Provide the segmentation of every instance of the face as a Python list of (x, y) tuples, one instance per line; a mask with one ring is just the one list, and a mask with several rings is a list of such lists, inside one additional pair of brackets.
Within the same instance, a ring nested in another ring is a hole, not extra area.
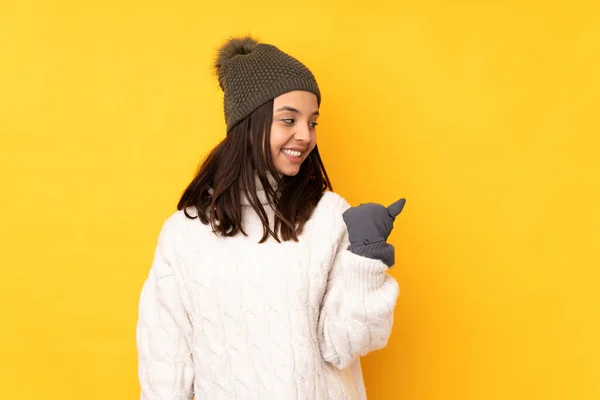
[(277, 172), (287, 176), (294, 176), (298, 174), (301, 165), (309, 155), (316, 145), (316, 127), (319, 114), (317, 98), (314, 94), (303, 91), (292, 91), (279, 96), (274, 99), (273, 119), (270, 136), (270, 147), (272, 159)]

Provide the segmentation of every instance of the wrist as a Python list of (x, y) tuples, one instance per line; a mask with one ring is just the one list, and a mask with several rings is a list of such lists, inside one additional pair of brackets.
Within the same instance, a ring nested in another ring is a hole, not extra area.
[(343, 269), (343, 275), (346, 288), (357, 293), (357, 298), (361, 298), (368, 293), (379, 288), (383, 284), (388, 268), (384, 263), (357, 254), (348, 249), (347, 256), (347, 263)]
[(393, 266), (395, 262), (395, 247), (383, 240), (374, 243), (367, 240), (364, 241), (369, 243), (365, 244), (351, 244), (348, 249), (353, 253), (357, 255), (372, 259), (376, 259), (381, 261), (389, 267)]
[(354, 238), (350, 236), (349, 240), (352, 247), (365, 246), (386, 242), (386, 239), (380, 236), (381, 235), (369, 236), (362, 235)]

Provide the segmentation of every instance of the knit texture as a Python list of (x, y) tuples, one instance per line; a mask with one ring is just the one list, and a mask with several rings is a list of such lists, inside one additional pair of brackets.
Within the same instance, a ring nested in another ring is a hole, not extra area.
[(395, 262), (395, 250), (393, 244), (389, 244), (384, 240), (375, 243), (371, 243), (366, 245), (361, 245), (349, 246), (349, 250), (358, 255), (374, 259), (378, 259), (382, 261), (389, 267), (393, 266)]
[(315, 78), (309, 69), (296, 59), (280, 50), (275, 46), (267, 44), (258, 44), (249, 53), (235, 55), (219, 64), (218, 73), (219, 83), (224, 92), (224, 112), (228, 132), (238, 123), (259, 107), (275, 97), (294, 90), (301, 90), (310, 92), (316, 95), (319, 105), (321, 100), (320, 92)]
[[(243, 206), (243, 222), (249, 236), (218, 237), (197, 220), (190, 220), (179, 210), (165, 222), (160, 234), (153, 264), (141, 294), (137, 332), (141, 398), (147, 400), (198, 399), (279, 399), (293, 400), (366, 399), (359, 357), (385, 346), (391, 331), (398, 286), (383, 262), (360, 256), (347, 250), (349, 241), (342, 214), (350, 205), (337, 194), (326, 192), (297, 241), (278, 243), (271, 238), (263, 244), (257, 244), (263, 233), (260, 221), (251, 207)], [(267, 207), (272, 222), (274, 213)], [(195, 215), (195, 210), (188, 208), (188, 213)]]

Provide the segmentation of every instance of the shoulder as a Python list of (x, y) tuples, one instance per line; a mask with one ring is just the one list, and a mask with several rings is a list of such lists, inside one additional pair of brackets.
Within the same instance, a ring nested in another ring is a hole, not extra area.
[(329, 191), (325, 191), (313, 213), (312, 219), (317, 230), (336, 237), (345, 232), (345, 224), (343, 220), (343, 214), (350, 206), (346, 199), (337, 193)]
[(180, 229), (185, 228), (190, 218), (186, 215), (190, 215), (192, 218), (197, 216), (196, 210), (192, 208), (187, 208), (189, 209), (175, 211), (164, 220), (162, 228), (163, 231), (177, 230)]
[(341, 214), (349, 208), (350, 208), (350, 204), (346, 200), (346, 199), (339, 194), (331, 191), (326, 191), (323, 195), (316, 208), (329, 213), (333, 213), (333, 215)]
[(174, 245), (180, 242), (184, 242), (189, 235), (193, 235), (194, 231), (206, 229), (207, 228), (197, 217), (197, 211), (191, 207), (184, 210), (178, 210), (167, 217), (164, 221), (161, 228), (159, 236), (159, 243), (164, 245), (169, 244)]

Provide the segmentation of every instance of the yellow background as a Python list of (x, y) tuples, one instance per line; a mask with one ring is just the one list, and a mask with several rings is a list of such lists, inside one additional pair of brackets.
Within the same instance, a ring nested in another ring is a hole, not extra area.
[(229, 35), (251, 33), (295, 56), (314, 70), (323, 94), (318, 141), (336, 190), (354, 204), (367, 201), (390, 203), (402, 195), (408, 200), (391, 239), (397, 247), (397, 265), (391, 270), (402, 286), (390, 345), (363, 360), (370, 399), (444, 400), (507, 399), (600, 399), (600, 232), (599, 175), (600, 9), (597, 3), (524, 1), (438, 2), (378, 1), (222, 2), (1, 0), (0, 5), (0, 399), (133, 399), (138, 397), (135, 327), (139, 292), (149, 268), (158, 232), (205, 153), (223, 137), (222, 95), (210, 68), (214, 50)]

